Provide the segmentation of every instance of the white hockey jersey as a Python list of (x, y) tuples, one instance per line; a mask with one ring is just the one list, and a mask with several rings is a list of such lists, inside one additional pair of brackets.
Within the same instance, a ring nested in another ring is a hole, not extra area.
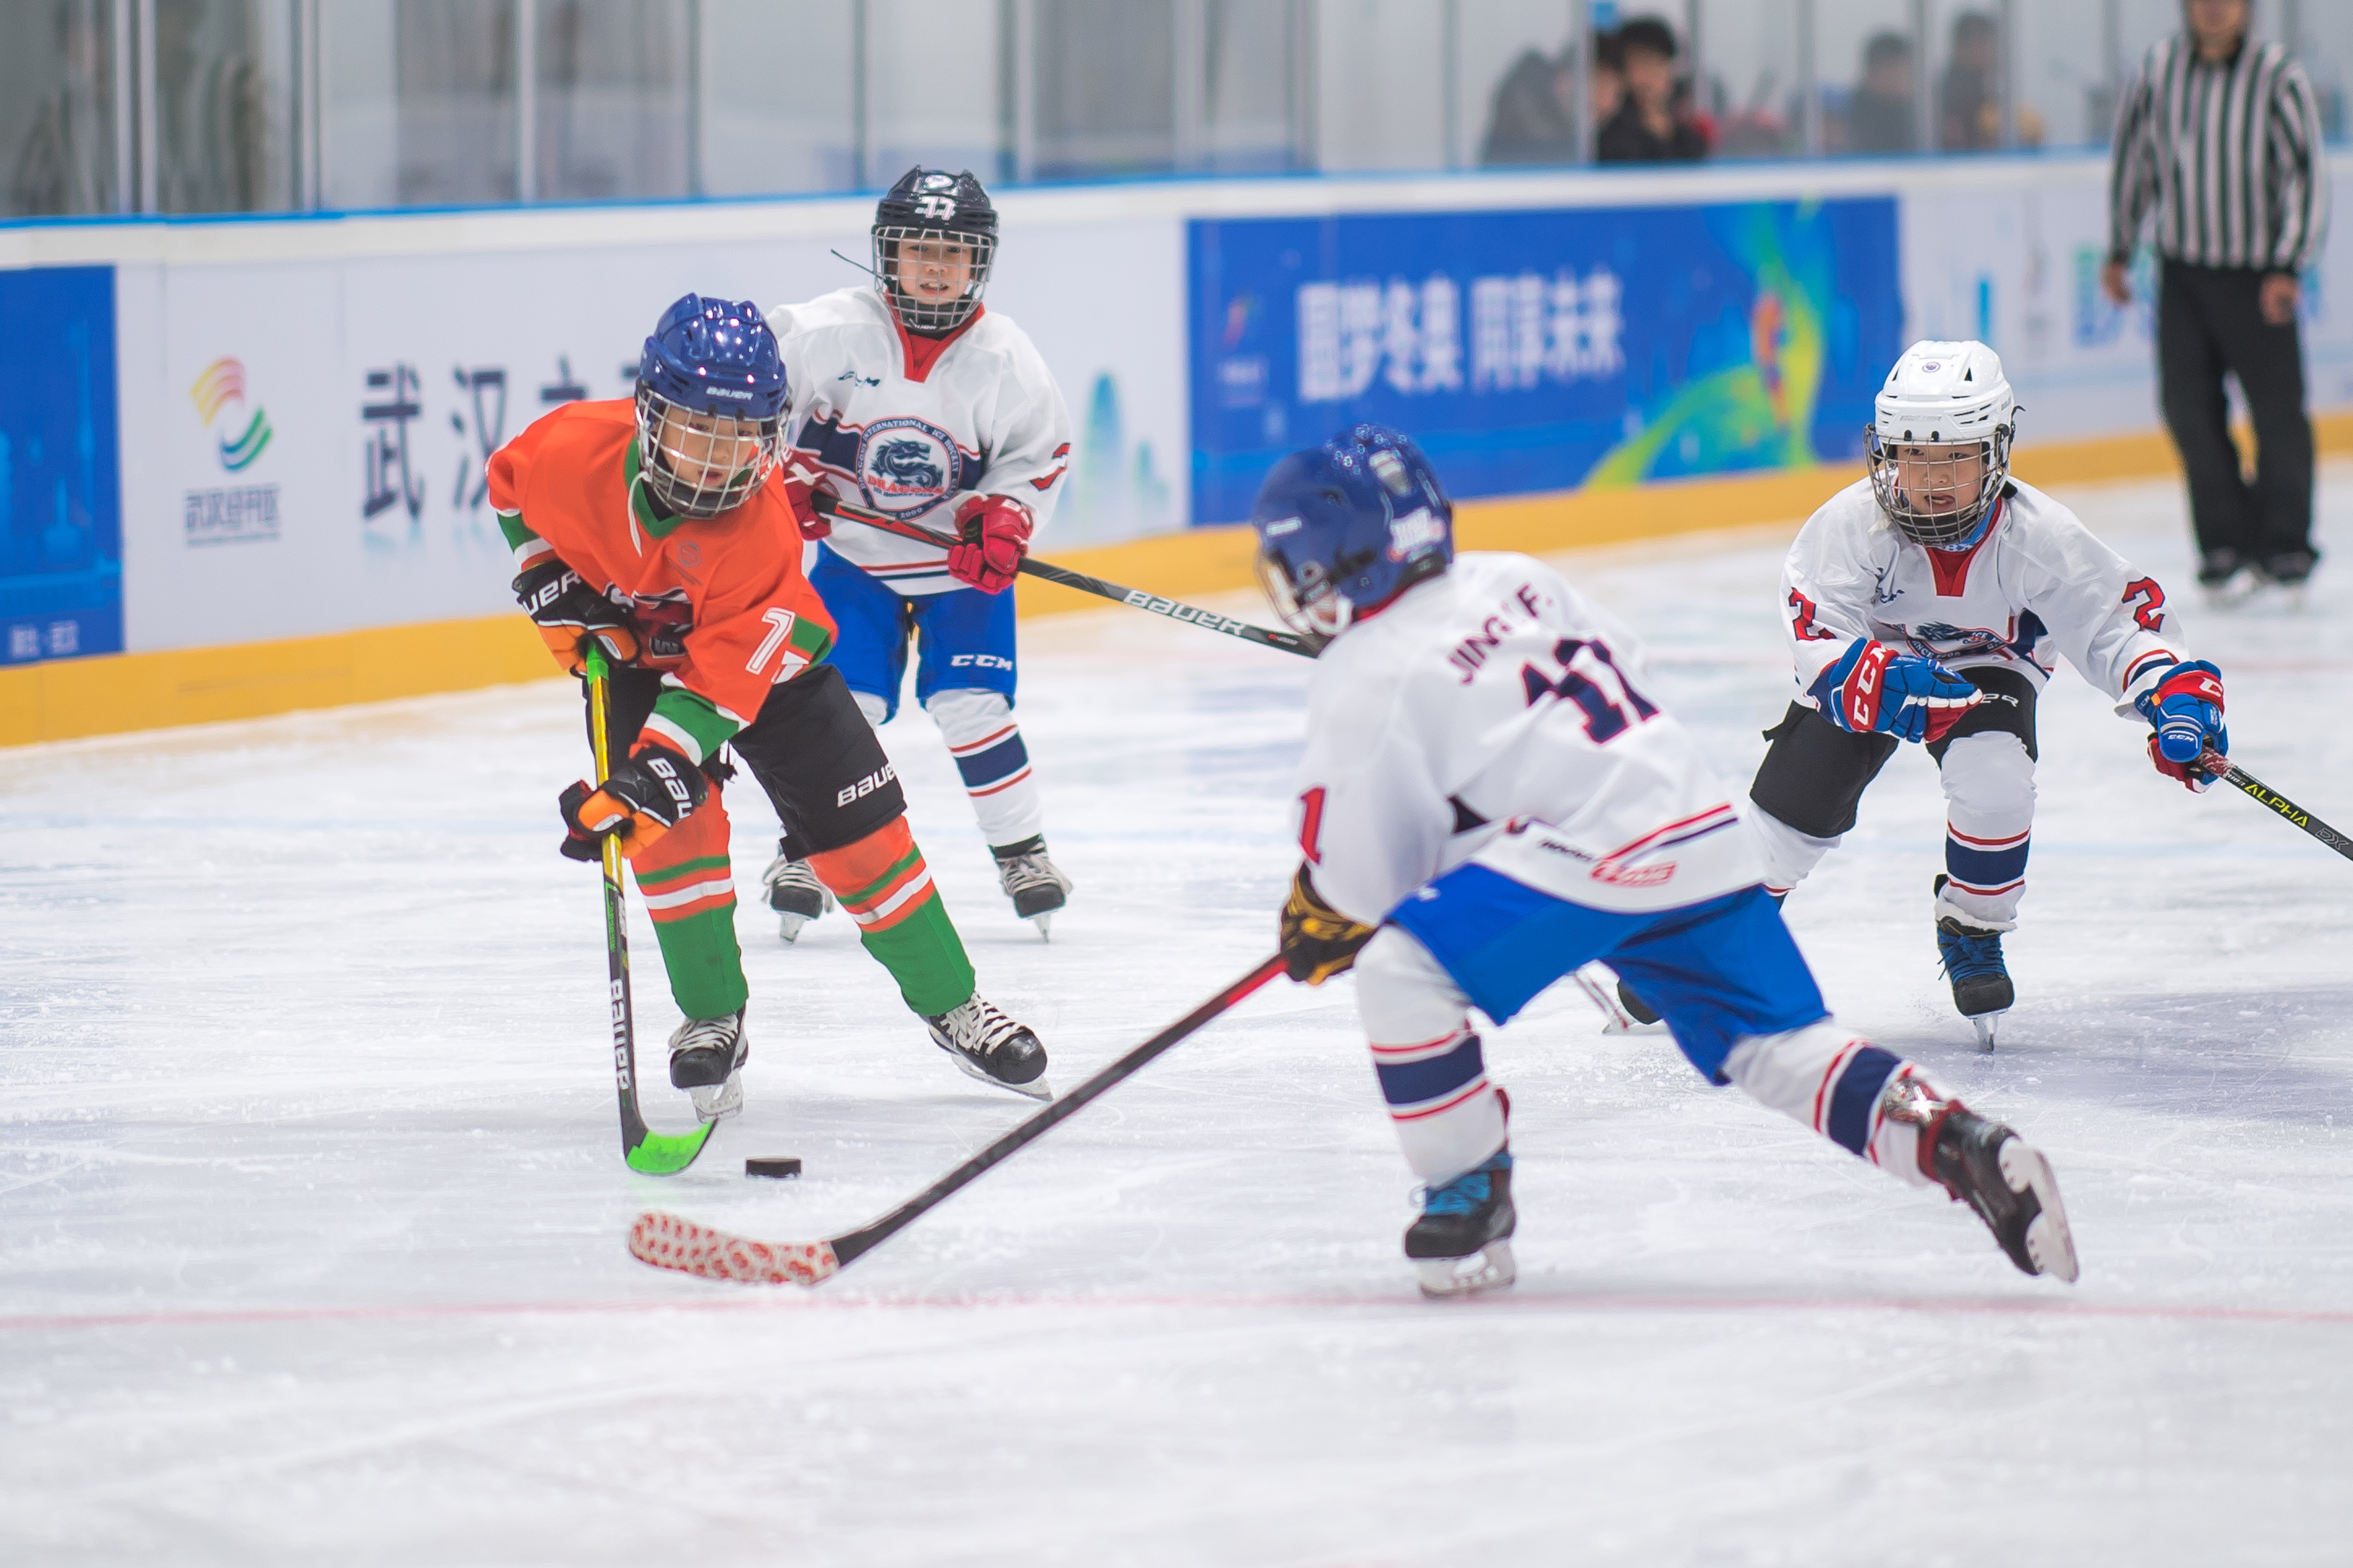
[(1727, 793), (1702, 760), (1693, 738), (1650, 695), (1641, 653), (1631, 635), (1542, 563), (1517, 553), (1460, 554), (1447, 574), (1415, 586), (1378, 615), (1348, 629), (1322, 654), (1311, 677), (1308, 745), (1299, 771), (1300, 843), (1317, 890), (1336, 910), (1373, 925), (1424, 882), (1471, 859), (1568, 901), (1612, 910), (1649, 911), (1700, 902), (1762, 880), (1763, 868)]
[[(819, 475), (817, 487), (864, 508), (953, 533), (957, 500), (970, 492), (997, 493), (1021, 500), (1042, 531), (1060, 495), (1071, 449), (1071, 422), (1061, 394), (1030, 340), (1009, 318), (981, 309), (955, 335), (937, 341), (906, 334), (875, 287), (848, 287), (799, 305), (777, 306), (766, 317), (782, 350), (791, 402), (786, 416), (793, 458)], [(827, 542), (831, 549), (904, 595), (923, 595), (965, 586), (947, 574), (944, 550), (849, 521), (839, 521)]]
[(1968, 552), (1934, 552), (1908, 540), (1887, 520), (1867, 479), (1833, 495), (1807, 522), (1787, 555), (1781, 583), (1783, 619), (1791, 641), (1799, 700), (1812, 703), (1807, 689), (1860, 637), (1960, 669), (1988, 666), (2014, 668), (2042, 689), (2062, 656), (2131, 718), (2133, 699), (2152, 687), (2182, 654), (2164, 589), (2097, 539), (2068, 509), (2030, 486), (2012, 480), (1986, 534)]

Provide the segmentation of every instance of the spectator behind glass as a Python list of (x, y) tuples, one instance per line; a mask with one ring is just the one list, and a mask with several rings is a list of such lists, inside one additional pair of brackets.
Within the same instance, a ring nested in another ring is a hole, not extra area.
[(1910, 153), (1916, 150), (1913, 49), (1910, 39), (1898, 32), (1882, 32), (1872, 37), (1865, 46), (1862, 79), (1847, 104), (1846, 150), (1864, 153)]
[(1613, 31), (1596, 35), (1593, 68), (1588, 85), (1588, 114), (1597, 134), (1620, 110), (1626, 99), (1622, 43), (1620, 35)]
[(1499, 83), (1493, 100), (1490, 126), (1481, 150), (1480, 163), (1487, 166), (1566, 164), (1577, 162), (1579, 143), (1573, 114), (1574, 87), (1573, 47), (1556, 59), (1531, 47), (1521, 55)]
[(1626, 101), (1599, 131), (1597, 141), (1597, 159), (1601, 162), (1698, 161), (1706, 155), (1707, 146), (1697, 129), (1674, 115), (1676, 42), (1671, 27), (1656, 16), (1642, 16), (1628, 21), (1616, 34), (1626, 86)]
[(1988, 150), (2000, 146), (2000, 108), (1997, 88), (1999, 37), (1994, 18), (1985, 13), (1971, 11), (1959, 15), (1953, 23), (1949, 60), (1939, 89), (1940, 147), (1946, 151)]

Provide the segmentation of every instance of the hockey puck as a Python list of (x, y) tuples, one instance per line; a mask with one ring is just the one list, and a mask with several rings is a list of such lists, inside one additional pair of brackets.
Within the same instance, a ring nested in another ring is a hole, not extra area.
[(772, 1178), (789, 1178), (800, 1176), (802, 1170), (802, 1161), (797, 1157), (752, 1157), (745, 1160), (745, 1175)]

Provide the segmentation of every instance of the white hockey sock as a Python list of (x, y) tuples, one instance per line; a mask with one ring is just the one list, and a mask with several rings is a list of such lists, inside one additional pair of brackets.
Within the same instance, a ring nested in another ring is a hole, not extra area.
[(1986, 731), (1956, 739), (1947, 751), (1939, 772), (1947, 800), (1947, 883), (1935, 902), (1936, 917), (1950, 916), (1968, 925), (2000, 931), (2014, 930), (2023, 894), (2035, 798), (2034, 764), (2017, 736), (2004, 731)]
[(1919, 1166), (1916, 1124), (1886, 1116), (1889, 1089), (1908, 1078), (1940, 1100), (1950, 1097), (1918, 1067), (1841, 1029), (1829, 1018), (1792, 1032), (1743, 1039), (1726, 1058), (1725, 1074), (1753, 1098), (1806, 1125), (1911, 1185), (1936, 1184)]
[(879, 730), (885, 721), (888, 707), (885, 699), (878, 694), (862, 691), (852, 691), (853, 698), (860, 710), (872, 729)]
[(1481, 1038), (1469, 1026), (1466, 997), (1420, 943), (1398, 927), (1386, 927), (1360, 952), (1355, 967), (1360, 1016), (1381, 1089), (1408, 1163), (1422, 1181), (1435, 1187), (1471, 1171), (1502, 1149), (1507, 1138), (1503, 1094), (1486, 1079)]
[(1841, 837), (1819, 838), (1801, 833), (1773, 816), (1762, 807), (1752, 803), (1741, 813), (1764, 857), (1766, 867), (1765, 885), (1776, 896), (1786, 894), (1805, 879), (1820, 859), (1841, 841)]
[(944, 737), (959, 771), (985, 838), (992, 847), (1017, 844), (1042, 832), (1042, 805), (1018, 726), (1011, 718), (1011, 704), (1004, 694), (988, 689), (965, 688), (936, 691), (924, 706)]

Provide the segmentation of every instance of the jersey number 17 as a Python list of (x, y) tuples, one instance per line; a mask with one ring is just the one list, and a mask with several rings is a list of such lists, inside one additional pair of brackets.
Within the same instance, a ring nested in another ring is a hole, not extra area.
[[(1587, 735), (1596, 745), (1605, 744), (1636, 723), (1646, 722), (1661, 710), (1625, 680), (1606, 644), (1597, 639), (1563, 638), (1556, 645), (1552, 658), (1562, 668), (1559, 676), (1547, 676), (1533, 663), (1523, 665), (1522, 680), (1529, 706), (1551, 696), (1567, 700), (1582, 710)], [(1635, 718), (1629, 720), (1627, 708), (1630, 707)]]

